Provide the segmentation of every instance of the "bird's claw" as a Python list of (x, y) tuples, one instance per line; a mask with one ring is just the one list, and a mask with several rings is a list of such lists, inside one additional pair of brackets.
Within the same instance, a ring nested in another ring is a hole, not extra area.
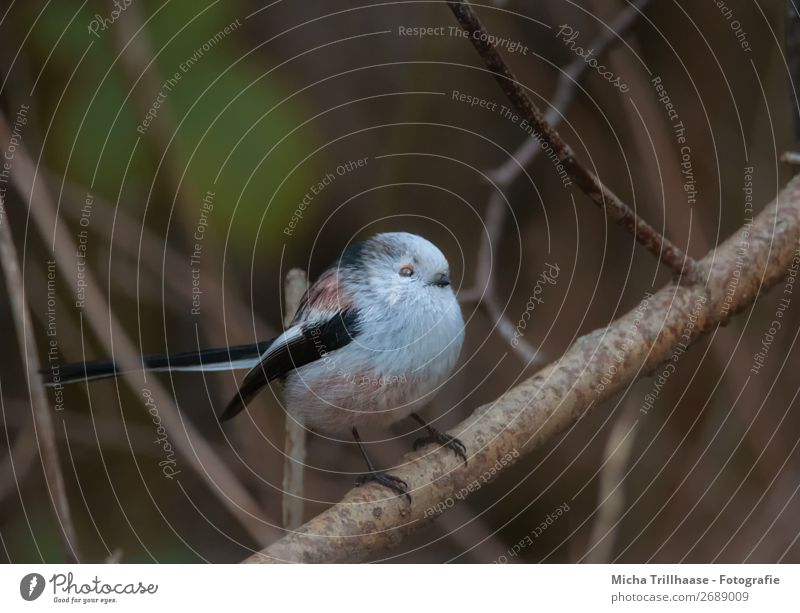
[(412, 499), (408, 491), (408, 484), (403, 480), (399, 478), (381, 471), (376, 471), (358, 477), (356, 483), (357, 487), (370, 482), (375, 482), (391, 490), (399, 496), (405, 496), (410, 504)]
[(440, 432), (432, 427), (428, 426), (428, 435), (424, 437), (415, 440), (413, 445), (414, 451), (428, 444), (435, 443), (452, 450), (466, 465), (467, 463), (466, 447), (459, 439), (448, 434)]

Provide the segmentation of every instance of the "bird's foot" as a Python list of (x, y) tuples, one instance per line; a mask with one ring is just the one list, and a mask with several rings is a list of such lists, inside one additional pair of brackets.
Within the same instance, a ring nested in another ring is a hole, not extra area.
[(435, 443), (452, 450), (460, 459), (462, 459), (465, 465), (467, 464), (466, 447), (459, 439), (445, 433), (440, 432), (431, 426), (426, 426), (428, 432), (427, 436), (415, 440), (413, 444), (414, 451), (428, 444)]
[(412, 499), (408, 491), (408, 484), (403, 480), (399, 478), (381, 471), (376, 471), (358, 477), (355, 485), (360, 486), (372, 482), (377, 483), (391, 490), (399, 496), (405, 496), (410, 504)]

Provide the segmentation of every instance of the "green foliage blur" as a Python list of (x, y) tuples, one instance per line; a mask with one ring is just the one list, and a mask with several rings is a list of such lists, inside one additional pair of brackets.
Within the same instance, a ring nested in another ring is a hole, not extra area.
[[(236, 2), (176, 0), (167, 3), (145, 2), (145, 34), (154, 55), (145, 59), (147, 70), (132, 84), (114, 43), (113, 26), (94, 35), (88, 28), (94, 17), (88, 6), (76, 11), (71, 3), (51, 3), (40, 15), (34, 3), (26, 6), (29, 21), (38, 20), (26, 49), (33, 63), (44, 67), (39, 79), (48, 93), (39, 97), (41, 115), (52, 118), (46, 152), (48, 165), (111, 200), (126, 196), (148, 198), (155, 178), (164, 175), (164, 150), (153, 149), (148, 140), (155, 131), (184, 165), (175, 170), (183, 182), (201, 193), (213, 190), (216, 201), (228, 204), (217, 208), (216, 227), (229, 229), (232, 249), (245, 249), (252, 242), (254, 228), (259, 228), (267, 258), (283, 224), (271, 225), (271, 220), (282, 219), (304, 192), (306, 179), (292, 170), (309, 149), (308, 132), (286, 128), (300, 125), (307, 114), (293, 84), (283, 82), (276, 74), (247, 55), (238, 37), (224, 33), (226, 27), (235, 33), (241, 8)], [(162, 190), (150, 204), (166, 210), (172, 207), (169, 190)], [(160, 101), (148, 126), (135, 103), (137, 95), (146, 101), (140, 107), (151, 109)], [(192, 207), (185, 214), (196, 217), (200, 202), (177, 198), (177, 205)], [(160, 85), (157, 95), (146, 89), (147, 78)]]

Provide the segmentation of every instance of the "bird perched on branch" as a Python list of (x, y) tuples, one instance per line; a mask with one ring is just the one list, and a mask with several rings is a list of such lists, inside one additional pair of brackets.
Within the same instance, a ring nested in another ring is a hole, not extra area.
[[(400, 495), (408, 495), (405, 481), (376, 469), (367, 455), (358, 431), (359, 427), (389, 425), (409, 415), (426, 429), (428, 436), (415, 442), (415, 449), (429, 442), (447, 446), (466, 462), (466, 450), (460, 441), (435, 430), (415, 412), (429, 402), (454, 369), (462, 346), (464, 330), (463, 316), (451, 285), (448, 262), (440, 250), (428, 240), (414, 234), (397, 232), (377, 235), (348, 247), (339, 260), (326, 270), (306, 292), (290, 326), (277, 338), (260, 343), (166, 355), (143, 356), (144, 368), (155, 371), (212, 371), (249, 369), (237, 393), (219, 418), (223, 422), (244, 410), (247, 403), (273, 380), (281, 380), (286, 410), (314, 430), (331, 436), (351, 432), (370, 470), (359, 482), (376, 481)], [(64, 366), (58, 375), (47, 370), (50, 385), (117, 376), (121, 372), (112, 361), (95, 361)]]

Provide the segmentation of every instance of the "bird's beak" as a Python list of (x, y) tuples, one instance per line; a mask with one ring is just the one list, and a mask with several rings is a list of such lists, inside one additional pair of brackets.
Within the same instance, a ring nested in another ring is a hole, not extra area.
[(435, 275), (430, 284), (440, 287), (447, 287), (451, 285), (451, 280), (449, 275), (446, 271)]

